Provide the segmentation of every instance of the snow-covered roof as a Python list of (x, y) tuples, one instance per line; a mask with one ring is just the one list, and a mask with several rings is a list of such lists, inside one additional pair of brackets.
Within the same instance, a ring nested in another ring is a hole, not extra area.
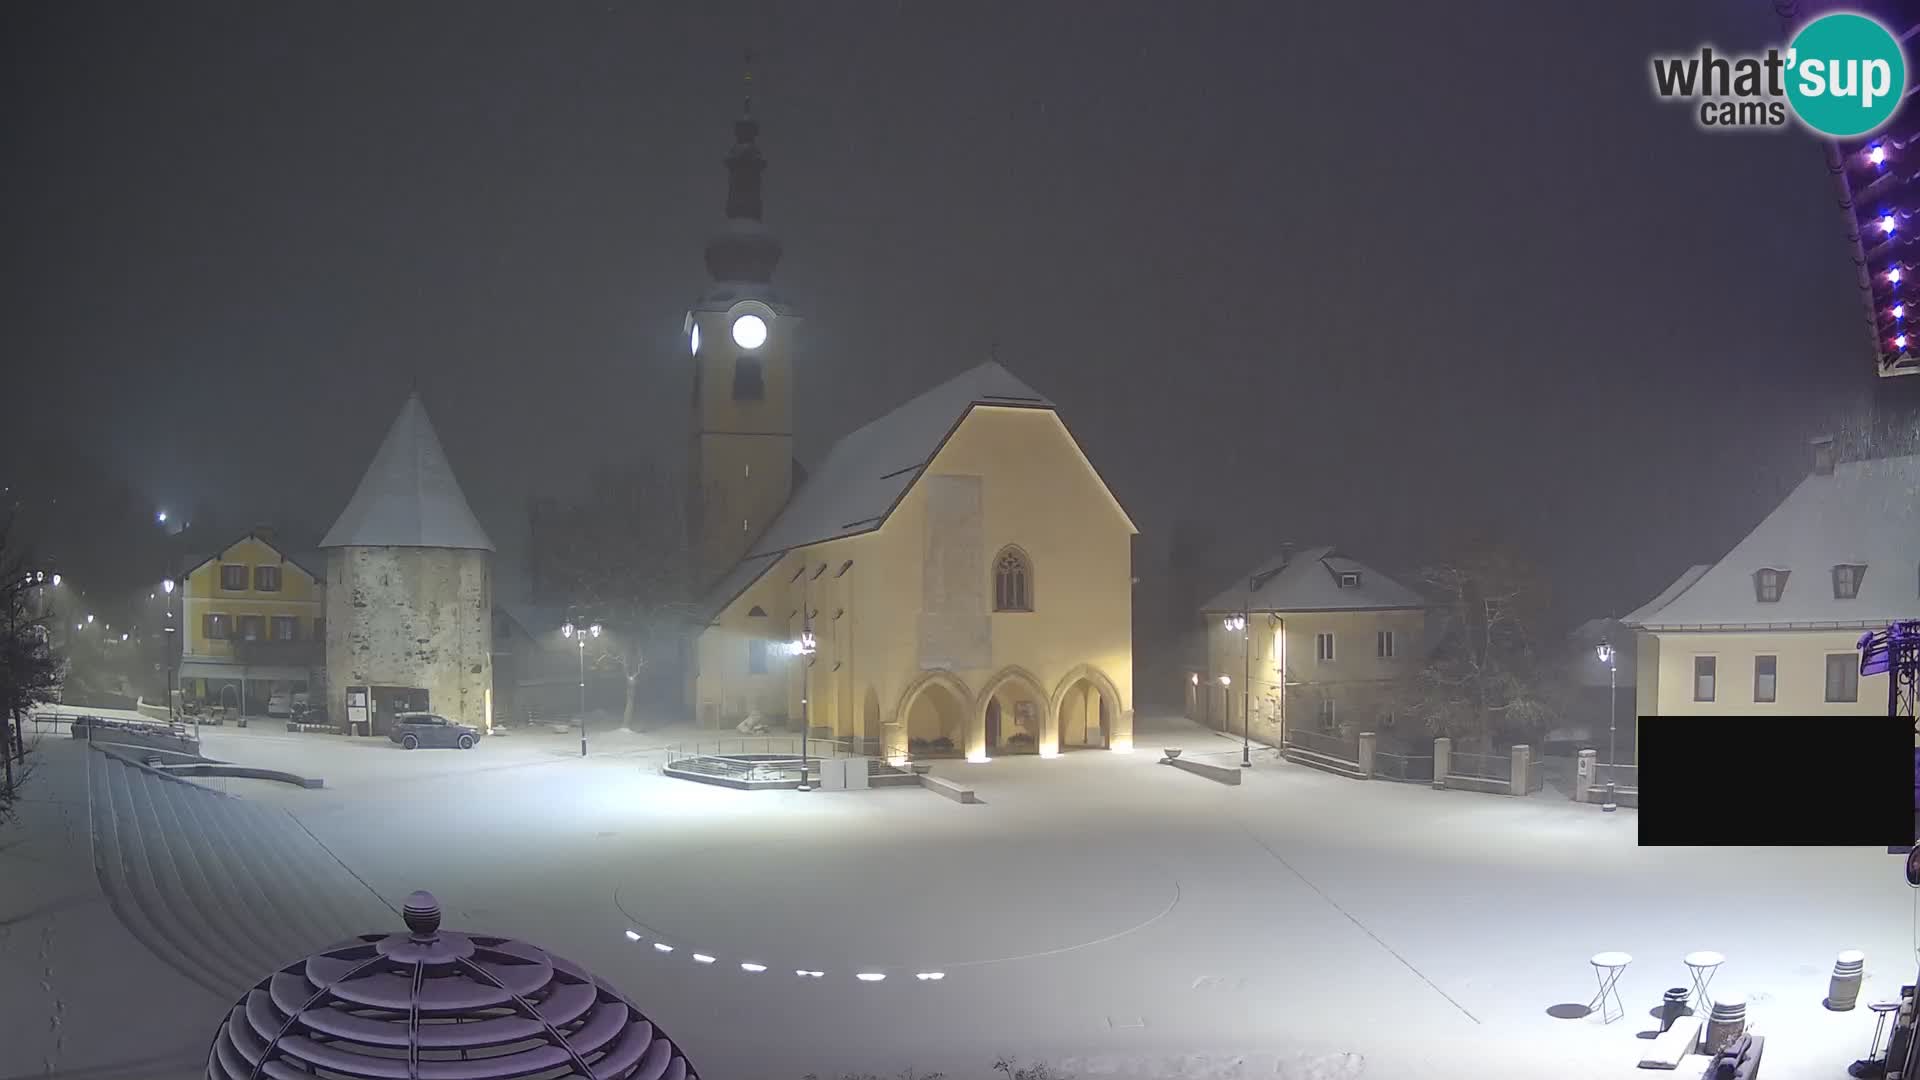
[[(1418, 594), (1384, 574), (1325, 545), (1272, 560), (1259, 567), (1205, 605), (1202, 612), (1229, 612), (1245, 610), (1276, 613), (1317, 611), (1423, 609), (1427, 602)], [(1342, 573), (1358, 573), (1359, 584), (1342, 588), (1339, 581)], [(1246, 589), (1247, 581), (1271, 574), (1249, 598)]]
[(709, 592), (708, 615), (717, 615), (783, 554), (800, 547), (864, 533), (879, 528), (959, 425), (976, 405), (1054, 409), (1053, 403), (991, 360), (934, 387), (837, 441), (742, 560)]
[(1622, 618), (1621, 622), (1629, 626), (1641, 626), (1647, 617), (1661, 610), (1712, 568), (1714, 564), (1700, 564), (1690, 567), (1652, 600)]
[(241, 542), (251, 538), (278, 552), (285, 561), (293, 564), (316, 582), (324, 583), (326, 561), (323, 555), (316, 551), (288, 552), (269, 536), (256, 529), (250, 531), (211, 553), (201, 553), (189, 556), (182, 577), (190, 576), (201, 567), (224, 556), (226, 552)]
[(420, 399), (411, 394), (400, 411), (348, 505), (320, 543), (322, 548), (392, 546), (495, 550), (470, 509)]
[[(1895, 620), (1920, 618), (1920, 454), (1841, 463), (1829, 474), (1811, 474), (1728, 555), (1685, 584), (1679, 583), (1625, 621), (1651, 629), (1881, 627)], [(1853, 598), (1835, 597), (1833, 568), (1845, 565), (1866, 567)], [(1760, 601), (1754, 576), (1761, 570), (1786, 571), (1787, 579), (1777, 601)]]

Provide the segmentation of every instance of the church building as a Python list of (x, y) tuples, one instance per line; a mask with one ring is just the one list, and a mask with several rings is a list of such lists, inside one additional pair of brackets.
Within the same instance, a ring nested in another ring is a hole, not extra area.
[(729, 156), (726, 220), (705, 249), (712, 284), (686, 317), (684, 339), (694, 370), (689, 522), (693, 561), (706, 587), (704, 618), (688, 680), (689, 703), (702, 727), (729, 728), (751, 713), (894, 759), (1036, 753), (1047, 758), (1073, 748), (1132, 749), (1132, 522), (1079, 448), (1052, 402), (993, 361), (965, 371), (840, 439), (811, 473), (793, 459), (793, 386), (808, 374), (794, 353), (799, 320), (770, 285), (782, 248), (763, 222), (761, 184), (765, 165), (749, 100)]

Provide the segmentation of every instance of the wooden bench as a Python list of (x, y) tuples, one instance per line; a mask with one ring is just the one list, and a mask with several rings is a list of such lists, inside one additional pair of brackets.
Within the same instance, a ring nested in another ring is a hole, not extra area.
[(949, 780), (934, 776), (929, 773), (922, 773), (918, 778), (922, 786), (954, 801), (965, 804), (973, 804), (977, 802), (973, 789)]
[(1231, 786), (1238, 786), (1242, 779), (1242, 770), (1238, 765), (1226, 766), (1201, 762), (1183, 758), (1176, 758), (1169, 762), (1173, 767)]

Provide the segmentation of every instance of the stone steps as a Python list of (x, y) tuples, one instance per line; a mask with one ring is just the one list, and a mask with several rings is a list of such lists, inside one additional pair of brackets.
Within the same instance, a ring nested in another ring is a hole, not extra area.
[(115, 914), (154, 955), (211, 992), (231, 1000), (284, 965), (359, 934), (378, 931), (395, 921), (391, 912), (286, 812), (267, 808), (98, 751), (89, 754), (89, 781), (97, 875)]

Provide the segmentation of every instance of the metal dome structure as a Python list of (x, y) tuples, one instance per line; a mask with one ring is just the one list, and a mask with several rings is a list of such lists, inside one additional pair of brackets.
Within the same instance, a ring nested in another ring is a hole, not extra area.
[(361, 936), (287, 966), (264, 979), (235, 1004), (212, 1042), (207, 1065), (208, 1080), (503, 1080), (508, 1077), (529, 1080), (698, 1080), (681, 1050), (621, 994), (580, 967), (525, 942), (440, 929), (441, 909), (430, 893), (414, 892), (403, 911), (408, 933)]

